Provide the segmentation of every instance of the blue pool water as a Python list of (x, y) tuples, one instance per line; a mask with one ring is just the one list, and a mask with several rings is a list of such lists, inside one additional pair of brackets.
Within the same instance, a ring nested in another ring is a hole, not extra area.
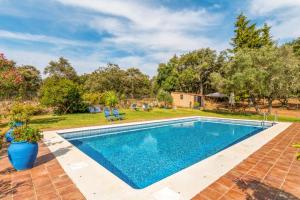
[(203, 121), (198, 119), (194, 119), (189, 121), (181, 121), (159, 124), (148, 125), (144, 127), (138, 127), (133, 126), (125, 129), (120, 129), (109, 131), (104, 134), (93, 135), (88, 137), (84, 137), (84, 132), (79, 136), (68, 136), (67, 139), (74, 145), (86, 154), (110, 171), (134, 188), (144, 188), (158, 181), (198, 162), (264, 129), (258, 125), (253, 125), (230, 123), (214, 121)]

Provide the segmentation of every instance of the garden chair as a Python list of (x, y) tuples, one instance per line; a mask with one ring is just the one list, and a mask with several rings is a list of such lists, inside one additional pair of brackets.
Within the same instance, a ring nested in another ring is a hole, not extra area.
[(139, 109), (137, 106), (137, 104), (132, 104), (131, 107), (133, 110), (138, 111)]
[(111, 115), (110, 110), (108, 108), (104, 108), (104, 115), (108, 122), (109, 121), (113, 121), (113, 117), (115, 116)]
[(144, 103), (142, 107), (144, 111), (150, 111), (151, 109), (152, 108), (148, 105), (150, 104)]
[(112, 111), (113, 116), (117, 119), (119, 120), (123, 120), (124, 118), (124, 114), (126, 113), (120, 113), (117, 108), (114, 108)]

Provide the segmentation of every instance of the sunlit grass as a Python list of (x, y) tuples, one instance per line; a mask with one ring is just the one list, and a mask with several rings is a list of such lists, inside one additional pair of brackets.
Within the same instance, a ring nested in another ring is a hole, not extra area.
[[(108, 122), (104, 117), (103, 113), (92, 114), (88, 113), (78, 114), (56, 115), (44, 115), (34, 116), (31, 121), (31, 125), (37, 128), (44, 130), (53, 130), (71, 128), (89, 126), (93, 126), (111, 124), (141, 121), (171, 118), (193, 116), (206, 116), (228, 118), (244, 119), (261, 120), (264, 118), (260, 115), (223, 112), (223, 113), (211, 111), (205, 111), (189, 109), (184, 109), (180, 108), (176, 109), (158, 109), (158, 108), (148, 112), (146, 111), (122, 110), (120, 111), (126, 113), (125, 119), (120, 121)], [(300, 122), (300, 118), (280, 116), (278, 121), (293, 122)], [(8, 124), (1, 124), (0, 128), (5, 128)], [(273, 120), (273, 118), (269, 116), (269, 120)]]

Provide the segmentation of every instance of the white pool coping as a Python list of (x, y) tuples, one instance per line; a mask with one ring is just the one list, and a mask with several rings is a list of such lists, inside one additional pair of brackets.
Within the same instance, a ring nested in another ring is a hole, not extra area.
[[(199, 162), (180, 171), (153, 184), (143, 189), (135, 189), (130, 186), (119, 178), (103, 167), (59, 135), (61, 133), (95, 129), (130, 125), (184, 119), (199, 117), (197, 115), (192, 117), (175, 118), (169, 119), (127, 123), (111, 125), (87, 127), (54, 131), (44, 131), (44, 142), (55, 156), (62, 167), (84, 196), (89, 200), (96, 200), (103, 199), (107, 200), (124, 199), (147, 199), (158, 200), (176, 199), (181, 200), (190, 199), (226, 173), (257, 150), (291, 125), (293, 123), (280, 122), (271, 127), (256, 134)], [(200, 118), (233, 120), (242, 121), (258, 121), (256, 120), (247, 120), (207, 117), (199, 116)]]

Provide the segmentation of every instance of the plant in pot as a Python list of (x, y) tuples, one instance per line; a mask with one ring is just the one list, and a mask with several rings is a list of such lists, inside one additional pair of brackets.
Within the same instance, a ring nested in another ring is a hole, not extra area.
[(38, 151), (38, 144), (37, 142), (41, 140), (43, 136), (40, 130), (31, 127), (26, 125), (23, 126), (19, 127), (18, 127), (13, 130), (13, 134), (12, 135), (14, 139), (11, 143), (8, 148), (8, 156), (11, 163), (16, 170), (23, 170), (27, 169), (32, 168), (36, 159)]
[(14, 138), (12, 137), (12, 133), (14, 129), (14, 128), (19, 127), (25, 125), (29, 123), (30, 119), (34, 112), (34, 108), (32, 105), (28, 105), (19, 103), (17, 103), (13, 105), (10, 111), (10, 117), (11, 121), (9, 124), (10, 129), (6, 132), (5, 137), (5, 138), (7, 142), (11, 142)]

